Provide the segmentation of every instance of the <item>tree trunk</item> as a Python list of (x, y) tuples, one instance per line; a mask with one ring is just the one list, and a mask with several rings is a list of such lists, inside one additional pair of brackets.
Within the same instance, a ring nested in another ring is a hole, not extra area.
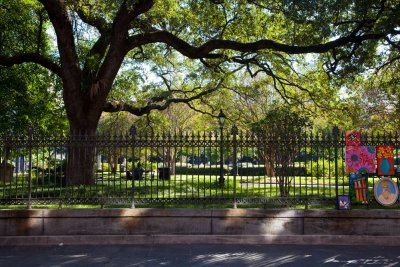
[[(99, 87), (97, 82), (86, 88), (82, 89), (80, 82), (82, 81), (79, 72), (63, 77), (64, 89), (63, 96), (67, 114), (70, 125), (70, 130), (71, 136), (69, 141), (67, 162), (66, 181), (68, 185), (88, 185), (95, 184), (96, 141), (96, 133), (97, 127), (103, 108), (107, 93), (112, 83), (107, 84), (103, 81), (101, 88), (97, 88), (99, 92), (95, 94), (91, 92), (93, 87)], [(89, 83), (87, 80), (85, 83)]]
[(66, 183), (69, 185), (90, 185), (95, 184), (95, 176), (96, 150), (96, 140), (95, 129), (81, 129), (78, 131), (72, 127), (68, 147), (67, 165), (66, 176)]
[(95, 175), (94, 177), (95, 170), (95, 166), (96, 150), (95, 146), (91, 146), (90, 144), (85, 144), (81, 141), (78, 142), (72, 141), (68, 149), (68, 160), (66, 176), (68, 185), (90, 185), (95, 183)]
[(283, 175), (279, 175), (278, 177), (278, 181), (280, 193), (280, 197), (285, 198), (285, 197), (289, 197), (289, 193), (291, 185), (291, 179), (287, 176)]
[(169, 166), (171, 175), (175, 175), (176, 173), (176, 152), (174, 148), (168, 148), (167, 153), (167, 159)]
[(108, 160), (110, 168), (111, 168), (111, 172), (112, 174), (116, 174), (117, 173), (118, 165), (118, 160), (120, 156), (120, 153), (118, 148), (112, 148), (112, 151), (109, 157), (109, 160)]
[(269, 154), (265, 154), (264, 157), (265, 161), (266, 175), (267, 176), (271, 178), (276, 176), (276, 160), (274, 156), (275, 155)]

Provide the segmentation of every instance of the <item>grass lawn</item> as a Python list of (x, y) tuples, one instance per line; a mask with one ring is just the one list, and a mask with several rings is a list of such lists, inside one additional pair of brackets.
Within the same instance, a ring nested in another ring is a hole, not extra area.
[[(151, 203), (152, 208), (158, 203), (163, 206), (179, 203), (185, 203), (189, 205), (197, 200), (208, 200), (207, 205), (211, 205), (213, 202), (219, 205), (223, 205), (223, 199), (231, 203), (234, 196), (238, 199), (240, 203), (256, 205), (257, 200), (269, 200), (280, 199), (281, 194), (279, 183), (279, 178), (263, 176), (240, 176), (224, 175), (225, 181), (223, 185), (218, 183), (219, 175), (172, 175), (169, 180), (162, 180), (150, 174), (145, 174), (141, 180), (126, 180), (125, 175), (120, 173), (114, 174), (106, 172), (96, 174), (96, 183), (92, 185), (80, 186), (60, 186), (60, 179), (49, 176), (32, 174), (31, 187), (30, 191), (32, 200), (47, 200), (57, 206), (59, 202), (86, 205), (100, 205), (105, 202), (118, 204), (116, 200), (123, 199), (127, 204), (132, 199), (141, 204)], [(286, 200), (296, 206), (297, 199), (315, 200), (322, 199), (335, 199), (335, 177), (324, 177), (320, 178), (299, 176), (288, 177), (291, 186), (287, 189), (288, 194)], [(0, 200), (4, 202), (11, 199), (26, 202), (29, 195), (29, 182), (27, 174), (19, 174), (9, 183), (0, 183)], [(339, 177), (339, 195), (348, 194), (348, 177)], [(377, 178), (369, 178), (370, 194), (373, 198), (372, 187)]]

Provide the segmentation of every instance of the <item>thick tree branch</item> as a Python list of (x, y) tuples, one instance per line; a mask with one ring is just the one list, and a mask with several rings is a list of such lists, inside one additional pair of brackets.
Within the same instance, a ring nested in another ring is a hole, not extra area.
[(87, 24), (97, 29), (101, 34), (107, 32), (111, 27), (111, 26), (104, 18), (97, 16), (92, 16), (84, 12), (81, 8), (77, 7), (75, 7), (75, 10), (81, 20)]
[(39, 17), (39, 24), (38, 31), (37, 42), (37, 46), (36, 53), (40, 53), (40, 50), (42, 41), (43, 27), (43, 23), (44, 19), (43, 14), (44, 10), (41, 10), (38, 15)]
[[(100, 56), (102, 51), (106, 54), (104, 59), (94, 77), (91, 88), (88, 96), (92, 106), (87, 112), (89, 116), (96, 116), (98, 111), (103, 109), (104, 103), (111, 88), (114, 80), (128, 51), (126, 48), (126, 41), (129, 35), (128, 34), (132, 21), (140, 15), (148, 11), (154, 4), (154, 0), (125, 0), (121, 5), (113, 22), (109, 36), (104, 35), (102, 36), (103, 40), (97, 43), (98, 47), (93, 48), (98, 50)], [(105, 48), (108, 49), (106, 53)], [(97, 51), (92, 50), (93, 53)], [(85, 69), (85, 74), (87, 73)]]
[(62, 69), (64, 82), (72, 78), (71, 76), (78, 77), (80, 72), (77, 55), (74, 40), (74, 35), (71, 21), (70, 21), (64, 1), (60, 0), (38, 0), (42, 3), (48, 14), (57, 36), (57, 42), (60, 55)]
[(164, 43), (171, 46), (184, 55), (192, 59), (205, 58), (220, 58), (224, 56), (221, 54), (212, 54), (212, 52), (222, 49), (228, 49), (243, 52), (257, 52), (261, 50), (272, 50), (289, 54), (322, 53), (327, 52), (336, 47), (340, 47), (352, 43), (360, 43), (367, 40), (376, 40), (387, 36), (390, 32), (380, 33), (366, 33), (359, 36), (357, 31), (347, 36), (341, 37), (325, 43), (315, 45), (303, 46), (289, 45), (280, 43), (270, 40), (261, 40), (250, 43), (243, 43), (234, 41), (217, 39), (209, 41), (198, 47), (193, 46), (169, 32), (165, 31), (156, 32), (141, 34), (130, 37), (129, 42), (129, 50), (141, 45), (152, 43)]
[[(83, 74), (87, 77), (88, 77), (90, 71), (95, 71), (96, 73), (98, 69), (104, 56), (111, 41), (110, 35), (107, 33), (103, 33), (100, 37), (89, 52), (87, 56), (87, 60), (85, 63), (83, 70)], [(94, 73), (92, 79), (96, 78)], [(93, 57), (95, 57), (94, 61)], [(88, 61), (90, 61), (90, 65), (89, 63)]]
[(210, 88), (195, 95), (191, 97), (179, 98), (175, 98), (165, 99), (163, 103), (158, 103), (150, 102), (146, 105), (141, 107), (136, 107), (122, 101), (114, 101), (106, 103), (104, 107), (103, 111), (108, 112), (116, 112), (125, 111), (137, 116), (141, 116), (149, 113), (153, 110), (158, 110), (160, 111), (164, 110), (174, 103), (189, 103), (194, 100), (199, 99), (219, 89), (222, 84), (222, 80), (214, 87)]
[[(155, 0), (140, 0), (136, 1), (132, 1), (135, 2), (133, 6), (131, 7), (128, 6), (130, 17), (131, 21), (140, 15), (147, 12), (148, 11), (152, 8), (155, 3)], [(126, 1), (129, 2), (131, 1)]]
[[(90, 109), (89, 105), (84, 105), (83, 103), (81, 87), (81, 72), (74, 40), (74, 33), (71, 21), (69, 17), (65, 1), (61, 0), (39, 0), (43, 5), (48, 14), (50, 20), (54, 28), (57, 38), (57, 46), (60, 54), (61, 70), (61, 76), (64, 88), (68, 88), (63, 90), (63, 97), (66, 103), (66, 110), (69, 120), (74, 122), (81, 121), (86, 115), (84, 108)], [(85, 127), (85, 125), (81, 125), (80, 127)]]
[[(92, 5), (85, 5), (86, 9), (83, 9), (83, 6), (75, 3), (73, 9), (78, 15), (81, 20), (85, 23), (97, 29), (101, 35), (90, 50), (86, 58), (91, 62), (85, 62), (83, 70), (83, 75), (89, 82), (93, 82), (96, 77), (97, 72), (103, 58), (111, 41), (110, 37), (111, 33), (112, 24), (107, 22), (106, 19), (91, 12), (92, 8)], [(89, 12), (87, 11), (87, 7), (89, 7)]]
[(86, 61), (83, 70), (83, 76), (91, 82), (95, 80), (97, 72), (101, 63), (101, 61), (105, 55), (106, 51), (110, 44), (111, 40), (110, 32), (111, 30), (111, 24), (108, 24), (106, 20), (100, 17), (90, 16), (77, 7), (76, 11), (78, 15), (82, 20), (84, 22), (94, 27), (99, 31), (101, 35), (95, 43), (92, 48), (89, 52), (86, 58), (91, 62)]
[(32, 63), (36, 63), (44, 67), (61, 77), (61, 67), (49, 59), (37, 53), (29, 53), (25, 54), (20, 54), (10, 57), (8, 57), (0, 56), (0, 65), (6, 66), (9, 67), (14, 65), (26, 63), (30, 62)]
[[(128, 31), (130, 27), (131, 22), (138, 16), (148, 11), (154, 4), (154, 0), (141, 0), (137, 1), (131, 6), (128, 3), (132, 1), (124, 1), (119, 10), (112, 26), (110, 37), (110, 44), (109, 49), (102, 65), (99, 70), (97, 80), (102, 80), (108, 83), (107, 87), (111, 88), (112, 82), (117, 74), (120, 67), (124, 58), (129, 50), (126, 46), (126, 40), (128, 36)], [(104, 98), (108, 94), (108, 90), (103, 95)]]

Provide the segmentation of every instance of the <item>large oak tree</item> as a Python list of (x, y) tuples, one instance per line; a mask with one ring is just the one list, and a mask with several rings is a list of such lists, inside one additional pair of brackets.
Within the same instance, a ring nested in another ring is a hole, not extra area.
[[(223, 85), (223, 75), (207, 76), (207, 86), (198, 86), (184, 91), (171, 88), (165, 76), (161, 75), (165, 83), (165, 90), (143, 102), (137, 102), (135, 98), (110, 101), (109, 95), (122, 67), (144, 65), (152, 61), (155, 66), (173, 54), (178, 62), (192, 60), (215, 73), (223, 73), (242, 66), (253, 77), (261, 73), (272, 77), (276, 90), (285, 97), (285, 86), (293, 86), (302, 91), (308, 90), (292, 83), (290, 79), (281, 75), (282, 68), (296, 74), (296, 65), (304, 54), (317, 54), (323, 60), (326, 71), (333, 74), (344, 75), (376, 64), (377, 57), (392, 62), (398, 59), (400, 4), (396, 0), (352, 0), (290, 1), (254, 0), (242, 1), (220, 0), (183, 1), (171, 0), (18, 0), (0, 3), (0, 65), (8, 67), (29, 62), (38, 64), (59, 76), (63, 85), (63, 99), (71, 130), (91, 134), (95, 132), (102, 112), (126, 111), (136, 115), (148, 114), (152, 110), (163, 110), (173, 103), (181, 102), (188, 103), (215, 91)], [(93, 149), (75, 151), (71, 148), (69, 152), (69, 180), (73, 183), (92, 183)], [(51, 43), (44, 44), (44, 35), (50, 35), (55, 34), (55, 49), (51, 49)], [(80, 163), (84, 158), (86, 165)], [(390, 48), (388, 53), (381, 52)], [(22, 20), (21, 15), (28, 19)]]

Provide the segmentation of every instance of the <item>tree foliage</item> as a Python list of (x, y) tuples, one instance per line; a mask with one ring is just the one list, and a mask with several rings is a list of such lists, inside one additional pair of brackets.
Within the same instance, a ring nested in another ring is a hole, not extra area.
[[(130, 0), (102, 1), (83, 0), (79, 1), (25, 0), (9, 2), (1, 5), (2, 36), (0, 64), (7, 66), (28, 62), (40, 64), (60, 76), (63, 82), (67, 114), (72, 127), (83, 127), (83, 120), (90, 127), (96, 126), (103, 107), (108, 111), (127, 111), (137, 115), (147, 114), (152, 110), (163, 110), (173, 103), (181, 102), (188, 103), (221, 88), (224, 75), (233, 72), (243, 66), (251, 78), (263, 74), (269, 76), (276, 91), (284, 98), (291, 99), (298, 93), (308, 95), (311, 100), (317, 94), (303, 84), (307, 70), (298, 68), (308, 59), (301, 55), (311, 53), (320, 58), (317, 68), (323, 67), (326, 72), (344, 77), (351, 74), (363, 72), (367, 68), (396, 61), (398, 57), (399, 4), (395, 1), (338, 1), (333, 0), (319, 1), (157, 1), (134, 1)], [(131, 69), (131, 76), (136, 88), (133, 96), (127, 99), (116, 99), (110, 88), (122, 81), (127, 68)], [(52, 45), (45, 36), (49, 34), (48, 28), (54, 29), (57, 50), (44, 48)], [(149, 80), (148, 72), (153, 73)], [(186, 81), (192, 81), (188, 87)], [(289, 92), (290, 87), (296, 89)]]
[(37, 66), (28, 65), (14, 67), (9, 69), (0, 68), (0, 82), (1, 86), (0, 95), (0, 127), (0, 133), (14, 134), (19, 133), (26, 133), (29, 127), (33, 127), (37, 130), (44, 132), (59, 132), (68, 130), (68, 122), (66, 118), (64, 108), (60, 98), (60, 89), (55, 80), (46, 70)]

